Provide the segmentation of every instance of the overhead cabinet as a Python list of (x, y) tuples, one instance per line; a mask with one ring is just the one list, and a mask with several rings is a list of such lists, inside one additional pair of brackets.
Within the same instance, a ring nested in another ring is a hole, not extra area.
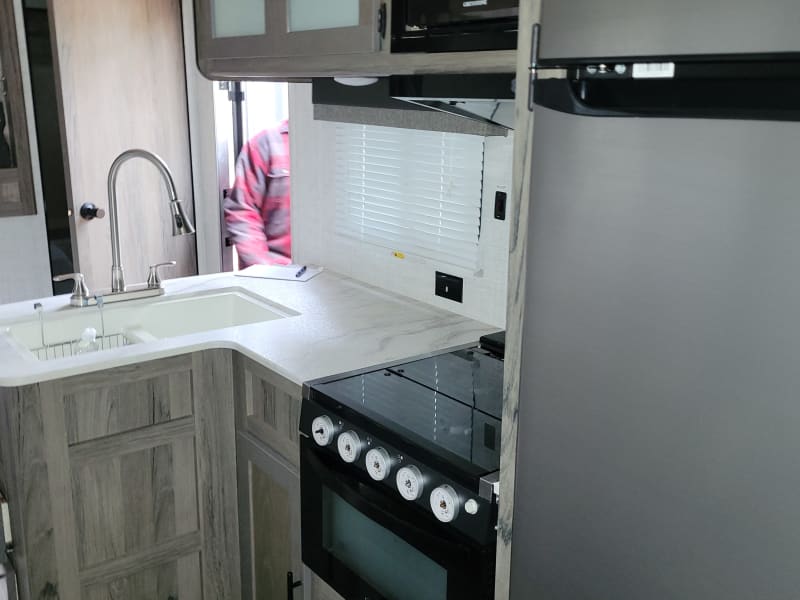
[(369, 53), (376, 51), (379, 45), (379, 2), (375, 0), (332, 0), (322, 3), (308, 0), (196, 0), (196, 22), (199, 65), (202, 71), (208, 73), (210, 59), (226, 59), (302, 57), (333, 54)]
[(203, 74), (212, 79), (233, 79), (245, 77), (264, 77), (286, 79), (326, 76), (345, 76), (429, 73), (514, 72), (516, 51), (508, 50), (473, 52), (413, 52), (391, 53), (391, 0), (248, 0), (194, 0), (198, 66)]

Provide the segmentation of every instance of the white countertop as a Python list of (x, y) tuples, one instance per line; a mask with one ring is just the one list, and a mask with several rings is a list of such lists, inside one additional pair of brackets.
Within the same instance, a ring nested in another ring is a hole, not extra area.
[[(0, 332), (0, 387), (14, 387), (206, 349), (226, 348), (238, 351), (298, 384), (313, 379), (393, 362), (474, 343), (482, 335), (493, 332), (498, 328), (403, 297), (394, 295), (329, 271), (324, 272), (307, 282), (247, 278), (224, 274), (193, 277), (165, 281), (165, 297), (237, 288), (300, 314), (266, 322), (197, 333), (66, 358), (42, 361), (20, 351), (8, 334)], [(6, 322), (35, 317), (33, 300), (0, 306), (0, 331)], [(40, 300), (47, 315), (64, 311), (91, 311), (97, 308), (71, 308), (65, 295)]]

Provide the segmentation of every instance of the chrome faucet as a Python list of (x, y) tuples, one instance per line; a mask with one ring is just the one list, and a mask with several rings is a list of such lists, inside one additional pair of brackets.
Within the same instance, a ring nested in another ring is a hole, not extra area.
[(120, 154), (111, 165), (108, 176), (109, 215), (111, 232), (112, 272), (111, 294), (126, 292), (126, 287), (120, 255), (119, 228), (117, 206), (116, 183), (118, 172), (121, 166), (130, 159), (138, 157), (148, 160), (158, 169), (165, 182), (169, 199), (173, 222), (172, 232), (174, 236), (191, 234), (195, 232), (195, 228), (185, 213), (181, 202), (178, 198), (173, 178), (168, 166), (159, 156), (142, 149), (130, 149)]

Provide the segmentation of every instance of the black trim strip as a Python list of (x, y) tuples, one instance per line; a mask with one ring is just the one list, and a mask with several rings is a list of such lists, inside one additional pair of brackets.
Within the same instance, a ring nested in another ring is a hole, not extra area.
[[(605, 69), (588, 69), (584, 66), (569, 68), (565, 79), (538, 79), (534, 85), (534, 100), (536, 104), (566, 113), (589, 116), (737, 119), (783, 121), (800, 121), (800, 60), (772, 62), (742, 61), (676, 63), (674, 77), (666, 79), (635, 79), (631, 77), (633, 63), (628, 59), (623, 63), (609, 63)], [(613, 68), (615, 64), (626, 65), (623, 75), (616, 73)]]

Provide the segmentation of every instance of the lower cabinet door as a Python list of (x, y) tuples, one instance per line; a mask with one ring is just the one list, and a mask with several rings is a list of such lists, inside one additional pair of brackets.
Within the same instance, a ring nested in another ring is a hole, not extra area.
[(239, 432), (237, 436), (237, 459), (243, 599), (267, 600), (302, 599), (302, 589), (297, 583), (301, 578), (302, 568), (300, 548), (300, 486), (299, 475), (292, 466), (247, 434)]

